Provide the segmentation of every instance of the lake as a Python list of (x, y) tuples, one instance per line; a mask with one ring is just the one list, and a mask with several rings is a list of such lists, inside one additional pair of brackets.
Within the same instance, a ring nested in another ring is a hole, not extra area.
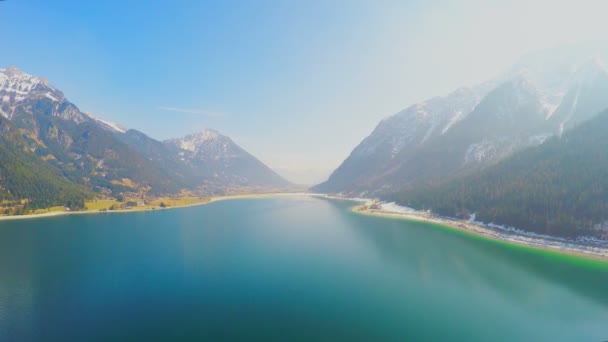
[(94, 214), (0, 222), (0, 341), (53, 340), (297, 340), (336, 340), (608, 341), (608, 263), (555, 254), (484, 239), (435, 225), (360, 215), (349, 210), (353, 203), (307, 197), (226, 200), (203, 206), (151, 212)]

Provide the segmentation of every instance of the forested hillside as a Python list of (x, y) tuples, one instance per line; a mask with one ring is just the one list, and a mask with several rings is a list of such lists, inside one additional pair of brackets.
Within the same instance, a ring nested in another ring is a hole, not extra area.
[(467, 218), (474, 213), (479, 221), (506, 225), (540, 233), (571, 237), (583, 235), (605, 236), (608, 217), (608, 133), (608, 111), (604, 111), (595, 118), (567, 132), (561, 137), (551, 138), (541, 145), (518, 153), (481, 172), (435, 186), (427, 186), (394, 195), (390, 198), (404, 205), (419, 209), (430, 209), (439, 214), (463, 218)]
[(44, 208), (56, 206), (68, 206), (74, 209), (83, 209), (85, 200), (93, 195), (83, 187), (69, 182), (60, 171), (38, 158), (34, 153), (27, 151), (25, 142), (9, 121), (4, 118), (0, 117), (0, 164), (0, 199), (3, 203), (2, 207), (7, 208), (8, 213), (22, 213), (32, 209)]

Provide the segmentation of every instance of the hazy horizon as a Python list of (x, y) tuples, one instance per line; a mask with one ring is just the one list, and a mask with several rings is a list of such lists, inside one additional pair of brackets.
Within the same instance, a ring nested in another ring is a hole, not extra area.
[(5, 33), (6, 49), (0, 57), (0, 67), (15, 66), (28, 73), (47, 78), (82, 110), (161, 139), (182, 136), (206, 128), (213, 128), (227, 135), (262, 161), (294, 182), (312, 184), (322, 180), (345, 159), (356, 145), (371, 132), (380, 120), (426, 98), (443, 95), (463, 85), (470, 85), (492, 78), (507, 69), (522, 56), (536, 50), (571, 44), (582, 44), (606, 39), (602, 15), (606, 6), (600, 1), (567, 2), (544, 1), (526, 2), (441, 1), (431, 4), (422, 1), (373, 3), (364, 1), (299, 3), (283, 2), (229, 3), (213, 4), (190, 1), (131, 3), (118, 7), (108, 2), (76, 3), (68, 1), (3, 2), (0, 7), (0, 27)]

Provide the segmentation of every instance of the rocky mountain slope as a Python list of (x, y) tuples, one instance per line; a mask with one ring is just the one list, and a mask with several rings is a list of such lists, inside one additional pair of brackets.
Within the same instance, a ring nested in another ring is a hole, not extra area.
[(188, 135), (182, 138), (164, 141), (165, 145), (178, 150), (179, 159), (197, 171), (199, 181), (208, 184), (231, 184), (235, 186), (252, 187), (286, 187), (289, 183), (272, 170), (232, 141), (229, 137), (225, 136), (214, 130), (208, 129), (199, 133)]
[(414, 105), (405, 110), (382, 121), (376, 128), (351, 154), (327, 181), (311, 189), (320, 192), (379, 195), (395, 191), (409, 189), (425, 184), (437, 184), (458, 176), (468, 174), (492, 165), (520, 150), (541, 144), (551, 135), (559, 135), (596, 115), (599, 111), (608, 107), (608, 75), (601, 59), (577, 56), (570, 59), (550, 56), (545, 58), (534, 55), (524, 59), (508, 72), (495, 79), (471, 88), (462, 88), (444, 97), (434, 98)]

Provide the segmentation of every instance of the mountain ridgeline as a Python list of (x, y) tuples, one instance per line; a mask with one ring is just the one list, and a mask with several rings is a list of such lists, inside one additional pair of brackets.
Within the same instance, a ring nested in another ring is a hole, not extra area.
[(472, 87), (461, 88), (443, 97), (437, 97), (416, 104), (382, 121), (370, 135), (362, 141), (325, 182), (314, 187), (311, 191), (369, 197), (377, 197), (421, 209), (430, 209), (440, 214), (468, 219), (474, 212), (478, 220), (511, 226), (537, 232), (570, 237), (582, 235), (605, 236), (608, 213), (605, 190), (608, 184), (602, 170), (608, 167), (604, 162), (608, 156), (607, 143), (602, 135), (606, 128), (606, 114), (597, 115), (608, 108), (608, 73), (601, 56), (589, 57), (588, 52), (560, 54), (550, 50), (524, 57), (512, 69), (496, 78)]
[(250, 154), (236, 144), (228, 137), (224, 136), (213, 130), (206, 130), (198, 134), (194, 134), (178, 139), (167, 140), (163, 143), (178, 152), (179, 159), (190, 168), (198, 171), (197, 183), (208, 183), (231, 184), (244, 187), (252, 186), (271, 187), (284, 187), (288, 185), (286, 181), (273, 171)]
[[(185, 191), (198, 195), (220, 194), (241, 191), (265, 191), (287, 187), (289, 183), (238, 146), (229, 138), (210, 130), (172, 141), (160, 142), (134, 130), (126, 130), (117, 125), (82, 112), (46, 80), (12, 68), (0, 69), (0, 113), (2, 128), (1, 167), (4, 171), (0, 180), (0, 195), (6, 204), (1, 206), (14, 208), (18, 203), (27, 203), (32, 208), (66, 205), (76, 208), (82, 207), (83, 200), (100, 193), (106, 196), (116, 196), (122, 193), (157, 196), (178, 194)], [(187, 149), (175, 142), (188, 140), (189, 144)]]

